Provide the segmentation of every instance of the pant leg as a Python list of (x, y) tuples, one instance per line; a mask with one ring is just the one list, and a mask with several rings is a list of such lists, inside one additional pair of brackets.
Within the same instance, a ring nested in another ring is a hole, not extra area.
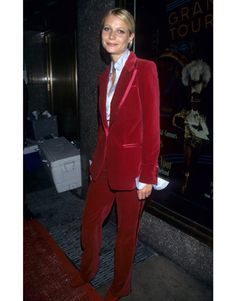
[(89, 186), (82, 222), (82, 230), (81, 234), (82, 240), (81, 240), (84, 251), (82, 256), (80, 268), (81, 275), (83, 279), (89, 281), (94, 278), (99, 268), (100, 260), (99, 255), (101, 247), (102, 241), (102, 226), (104, 221), (108, 215), (111, 210), (115, 196), (115, 193), (111, 191), (108, 185), (107, 178), (107, 174), (104, 170), (95, 182), (92, 181)]
[(141, 216), (143, 211), (144, 201), (140, 201), (138, 198), (136, 189), (131, 191), (121, 191), (116, 193), (117, 212), (118, 218), (118, 230), (116, 243), (115, 260), (115, 264), (114, 279), (110, 290), (114, 296), (120, 297), (125, 296), (129, 294), (131, 290), (132, 273), (134, 257), (135, 256), (139, 229)]

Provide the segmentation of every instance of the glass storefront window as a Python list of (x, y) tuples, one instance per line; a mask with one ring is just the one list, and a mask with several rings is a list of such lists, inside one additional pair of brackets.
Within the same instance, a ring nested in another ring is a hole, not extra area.
[(213, 227), (213, 1), (207, 0), (194, 0), (178, 1), (174, 0), (152, 1), (138, 0), (134, 1), (117, 1), (117, 6), (123, 6), (136, 16), (136, 27), (135, 52), (140, 57), (150, 59), (156, 62), (159, 76), (161, 97), (161, 151), (159, 161), (160, 170), (159, 176), (169, 181), (169, 185), (163, 191), (153, 191), (151, 199), (146, 204), (146, 211), (168, 218), (189, 230), (211, 239)]

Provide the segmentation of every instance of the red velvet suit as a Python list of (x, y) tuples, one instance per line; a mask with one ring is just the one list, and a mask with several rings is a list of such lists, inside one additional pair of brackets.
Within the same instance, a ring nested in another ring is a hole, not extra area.
[(88, 192), (82, 226), (82, 242), (84, 250), (81, 266), (81, 275), (87, 280), (91, 280), (95, 275), (99, 267), (99, 255), (102, 238), (102, 224), (109, 213), (115, 199), (118, 215), (118, 230), (116, 243), (115, 266), (114, 278), (111, 290), (114, 295), (119, 297), (127, 295), (131, 289), (131, 281), (132, 265), (136, 247), (139, 224), (144, 202), (138, 200), (135, 182), (135, 178), (139, 176), (141, 182), (152, 184), (156, 183), (158, 168), (158, 159), (160, 144), (159, 111), (159, 86), (156, 66), (153, 62), (137, 58), (135, 54), (131, 52), (122, 71), (113, 96), (111, 106), (110, 123), (109, 127), (106, 120), (106, 96), (110, 65), (100, 77), (100, 95), (99, 102), (101, 123), (99, 127), (98, 140), (90, 171), (92, 179)]
[(107, 156), (108, 178), (111, 188), (119, 190), (136, 188), (134, 180), (139, 175), (141, 182), (152, 184), (156, 183), (157, 173), (158, 168), (157, 163), (160, 142), (159, 115), (159, 88), (157, 76), (156, 65), (150, 61), (138, 59), (132, 51), (120, 76), (112, 101), (111, 108), (111, 117), (109, 129), (106, 119), (106, 94), (110, 67), (109, 65), (100, 78), (100, 106), (101, 124), (99, 128), (98, 141), (91, 168), (91, 176), (95, 181), (103, 167), (105, 159)]

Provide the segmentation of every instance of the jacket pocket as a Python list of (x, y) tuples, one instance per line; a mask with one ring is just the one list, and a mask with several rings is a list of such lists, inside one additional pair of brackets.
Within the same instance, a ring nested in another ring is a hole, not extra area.
[(122, 147), (127, 148), (137, 147), (141, 147), (141, 145), (137, 143), (129, 143), (125, 144), (122, 144)]

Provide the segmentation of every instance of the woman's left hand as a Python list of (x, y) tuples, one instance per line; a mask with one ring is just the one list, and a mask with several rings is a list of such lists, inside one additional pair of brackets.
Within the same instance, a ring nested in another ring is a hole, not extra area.
[(152, 184), (146, 184), (146, 185), (143, 189), (137, 190), (137, 192), (139, 200), (143, 200), (149, 197), (151, 193), (152, 189)]

